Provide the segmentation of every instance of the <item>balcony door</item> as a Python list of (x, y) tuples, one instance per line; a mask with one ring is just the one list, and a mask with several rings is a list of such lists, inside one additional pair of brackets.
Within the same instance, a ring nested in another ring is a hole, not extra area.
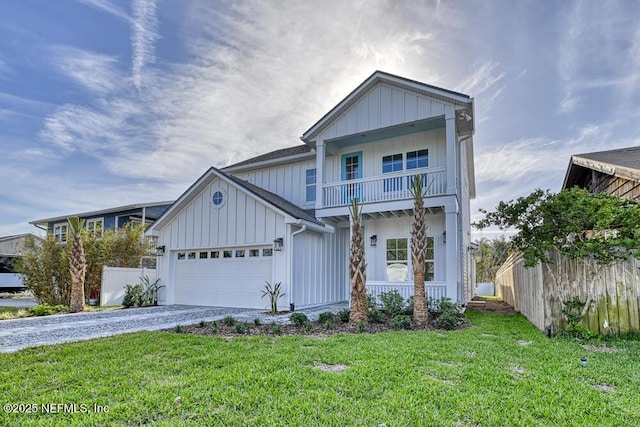
[[(362, 151), (351, 153), (342, 155), (341, 160), (341, 175), (342, 181), (347, 181), (356, 180), (362, 178), (362, 171), (363, 167), (362, 160)], [(363, 201), (361, 196), (362, 184), (360, 183), (345, 183), (343, 186), (342, 196), (343, 202), (347, 204), (351, 203), (352, 199), (357, 198), (361, 202)]]

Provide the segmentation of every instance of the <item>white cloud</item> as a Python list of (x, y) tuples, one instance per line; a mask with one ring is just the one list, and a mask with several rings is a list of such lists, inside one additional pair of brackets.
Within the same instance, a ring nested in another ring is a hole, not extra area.
[(133, 20), (131, 24), (132, 64), (132, 76), (134, 85), (139, 92), (141, 90), (142, 80), (142, 74), (145, 66), (155, 61), (154, 48), (154, 43), (159, 37), (157, 33), (157, 28), (156, 7), (155, 0), (133, 0), (132, 7)]
[(66, 46), (57, 46), (52, 49), (53, 55), (52, 62), (59, 71), (95, 95), (105, 95), (111, 93), (123, 83), (124, 76), (119, 73), (116, 67), (117, 63), (117, 58), (111, 56), (88, 51)]
[(75, 0), (81, 3), (94, 8), (100, 10), (107, 12), (114, 16), (119, 18), (127, 22), (131, 22), (130, 16), (119, 6), (108, 0)]

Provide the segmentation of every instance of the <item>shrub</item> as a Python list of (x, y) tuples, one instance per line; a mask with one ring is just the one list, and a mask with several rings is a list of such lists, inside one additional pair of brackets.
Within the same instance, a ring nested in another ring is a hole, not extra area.
[(274, 335), (278, 335), (281, 333), (281, 329), (280, 325), (275, 323), (276, 322), (272, 322), (271, 325), (271, 331)]
[(254, 322), (254, 325), (259, 326), (261, 325), (261, 321), (260, 318), (255, 318), (253, 322)]
[(414, 296), (412, 296), (407, 299), (407, 303), (402, 313), (407, 315), (412, 316), (414, 311), (414, 300), (415, 300)]
[(310, 321), (306, 321), (304, 325), (305, 332), (309, 333), (310, 332), (311, 332), (313, 327)]
[(122, 301), (123, 308), (138, 307), (143, 306), (145, 298), (143, 286), (140, 284), (133, 285), (127, 284), (125, 287), (125, 294)]
[(346, 323), (350, 322), (349, 321), (350, 315), (350, 310), (346, 309), (344, 309), (337, 313), (337, 317), (339, 318), (341, 322)]
[(388, 292), (384, 292), (380, 294), (380, 302), (381, 300), (383, 310), (390, 316), (395, 316), (399, 314), (403, 311), (404, 305), (404, 299), (397, 290), (393, 290)]
[(175, 332), (178, 333), (182, 333), (183, 331), (183, 329), (181, 325), (179, 324), (178, 323), (175, 327)]
[(309, 321), (308, 318), (304, 313), (300, 312), (296, 312), (292, 314), (291, 313), (290, 319), (291, 323), (297, 326), (303, 326), (305, 323)]
[(357, 324), (357, 328), (359, 333), (363, 333), (364, 332), (366, 328), (366, 324), (363, 321), (359, 321)]
[(280, 298), (287, 295), (281, 292), (281, 282), (276, 283), (272, 286), (269, 282), (266, 282), (265, 288), (262, 292), (262, 298), (269, 296), (270, 301), (271, 313), (276, 315), (277, 311), (277, 303)]
[(206, 326), (204, 325), (206, 325), (204, 320), (202, 320), (198, 323), (198, 327), (202, 328)]
[(332, 321), (333, 323), (334, 315), (332, 312), (328, 311), (325, 312), (321, 313), (320, 313), (318, 321), (320, 322), (318, 323), (324, 324), (328, 321)]
[(213, 334), (217, 334), (218, 332), (218, 326), (217, 322), (213, 321), (211, 325), (211, 331)]
[(441, 299), (437, 300), (430, 298), (427, 301), (427, 305), (428, 313), (431, 318), (436, 318), (442, 314), (446, 312), (455, 313), (459, 316), (461, 309), (459, 303), (453, 303), (450, 298), (442, 297)]
[(237, 323), (235, 328), (237, 333), (239, 334), (243, 334), (247, 332), (248, 328), (248, 325), (245, 323)]
[(368, 311), (368, 319), (370, 322), (379, 323), (385, 323), (386, 321), (386, 317), (384, 313), (380, 310), (376, 309), (373, 309)]
[(366, 299), (367, 310), (369, 311), (370, 310), (378, 309), (378, 305), (377, 302), (376, 297), (370, 294), (367, 294)]
[(406, 330), (411, 329), (412, 324), (409, 316), (401, 314), (399, 314), (394, 317), (391, 323), (391, 327), (392, 326), (394, 330)]
[(222, 319), (222, 323), (227, 326), (234, 326), (236, 322), (236, 321), (233, 316), (229, 315), (227, 316), (226, 316)]
[(52, 306), (45, 303), (28, 309), (29, 313), (35, 316), (44, 316), (62, 313), (67, 313), (70, 309), (64, 305), (56, 305)]
[(457, 312), (448, 310), (441, 313), (437, 318), (435, 322), (436, 326), (441, 329), (451, 330), (456, 328), (460, 322), (460, 318)]
[(323, 326), (327, 329), (333, 329), (334, 325), (334, 322), (332, 317), (331, 319), (327, 319), (324, 323), (323, 321)]

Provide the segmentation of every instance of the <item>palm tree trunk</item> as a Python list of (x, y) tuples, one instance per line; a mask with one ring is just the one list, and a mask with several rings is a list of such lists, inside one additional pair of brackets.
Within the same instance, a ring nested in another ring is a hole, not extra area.
[(73, 238), (72, 248), (69, 260), (69, 267), (71, 278), (71, 287), (70, 304), (69, 308), (72, 313), (84, 311), (84, 304), (85, 300), (84, 293), (84, 285), (86, 269), (86, 260), (82, 240), (82, 230), (84, 226), (84, 221), (81, 221), (77, 218), (71, 218), (68, 220), (70, 227), (70, 233)]
[(366, 266), (360, 213), (357, 199), (354, 199), (350, 207), (352, 220), (352, 231), (350, 253), (350, 276), (351, 298), (350, 316), (349, 320), (351, 324), (357, 324), (361, 322), (367, 323), (367, 316), (366, 293), (365, 285), (366, 281)]
[(412, 181), (411, 190), (414, 200), (413, 220), (411, 230), (411, 245), (414, 281), (414, 310), (413, 317), (415, 325), (419, 327), (424, 327), (428, 322), (428, 314), (426, 305), (425, 282), (425, 254), (427, 241), (426, 236), (426, 212), (424, 206), (422, 175), (417, 175)]

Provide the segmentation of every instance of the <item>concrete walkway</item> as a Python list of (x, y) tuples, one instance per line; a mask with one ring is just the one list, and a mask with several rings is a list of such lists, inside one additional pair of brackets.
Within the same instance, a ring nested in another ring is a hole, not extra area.
[[(34, 346), (84, 340), (130, 332), (158, 330), (170, 328), (180, 325), (196, 324), (203, 320), (209, 322), (231, 315), (237, 320), (250, 322), (259, 317), (262, 323), (275, 322), (281, 324), (288, 324), (290, 314), (271, 316), (260, 310), (175, 305), (152, 307), (36, 317), (0, 321), (0, 352), (7, 353)], [(320, 313), (327, 311), (337, 312), (348, 307), (347, 302), (299, 310), (307, 315), (312, 321), (317, 319)]]

